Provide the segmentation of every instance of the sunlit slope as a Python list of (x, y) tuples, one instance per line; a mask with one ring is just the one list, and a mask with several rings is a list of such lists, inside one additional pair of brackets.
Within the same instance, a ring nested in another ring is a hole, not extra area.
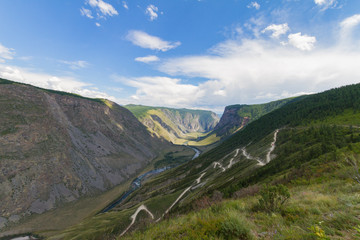
[(96, 195), (106, 191), (115, 186), (126, 181), (144, 168), (164, 150), (169, 144), (149, 134), (145, 127), (126, 109), (113, 102), (102, 99), (91, 99), (69, 93), (38, 88), (33, 86), (0, 79), (0, 199), (1, 205), (0, 210), (1, 224), (0, 228), (17, 223), (20, 219), (29, 217), (34, 214), (41, 214), (70, 202), (75, 203), (79, 198)]
[(149, 132), (158, 137), (166, 139), (166, 140), (175, 144), (186, 144), (193, 145), (192, 142), (196, 142), (200, 139), (208, 134), (215, 126), (219, 120), (216, 114), (210, 111), (185, 109), (176, 109), (160, 107), (151, 107), (139, 105), (127, 105), (126, 107), (146, 126)]

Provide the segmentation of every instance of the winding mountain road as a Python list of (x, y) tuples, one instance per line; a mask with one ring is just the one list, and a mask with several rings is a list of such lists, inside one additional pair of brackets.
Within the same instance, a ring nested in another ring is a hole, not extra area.
[(231, 158), (227, 167), (227, 169), (230, 169), (232, 167), (234, 158), (237, 157), (238, 154), (240, 149), (236, 149), (235, 156), (234, 154), (233, 158)]
[[(279, 131), (279, 129), (277, 129), (274, 134), (273, 141), (266, 156), (265, 163), (260, 160), (260, 159), (252, 157), (248, 152), (247, 154), (245, 147), (242, 148), (242, 153), (247, 159), (254, 160), (258, 161), (258, 165), (263, 166), (270, 162), (271, 158), (271, 154), (274, 150), (277, 139), (277, 135)], [(194, 187), (194, 184), (200, 184), (203, 177), (206, 173), (207, 172), (202, 172), (200, 176), (196, 179), (194, 183), (183, 191), (178, 197), (155, 222), (159, 222), (167, 213), (169, 213), (172, 208), (180, 201), (182, 197)], [(145, 205), (141, 205), (131, 217), (131, 222), (129, 226), (124, 230), (120, 236), (120, 237), (124, 235), (131, 227), (135, 222), (137, 216), (139, 212), (143, 210), (147, 212), (151, 217), (153, 219), (154, 219), (154, 215), (147, 209)], [(234, 155), (230, 160), (228, 165), (225, 169), (223, 166), (220, 162), (213, 162), (213, 168), (219, 167), (224, 172), (232, 167), (234, 159), (238, 156), (240, 149), (240, 148), (235, 150), (235, 154)], [(195, 152), (195, 155), (199, 153), (194, 148)]]
[(144, 211), (143, 210), (149, 214), (152, 219), (154, 219), (154, 215), (149, 211), (145, 205), (141, 205), (136, 211), (130, 218), (132, 219), (132, 221), (128, 227), (120, 234), (120, 237), (124, 235), (131, 227), (135, 222), (136, 218), (140, 211)]
[(275, 148), (275, 146), (277, 139), (277, 135), (279, 131), (279, 129), (277, 129), (274, 134), (273, 141), (271, 144), (271, 146), (266, 156), (266, 160), (265, 164), (269, 163), (271, 160), (271, 154)]

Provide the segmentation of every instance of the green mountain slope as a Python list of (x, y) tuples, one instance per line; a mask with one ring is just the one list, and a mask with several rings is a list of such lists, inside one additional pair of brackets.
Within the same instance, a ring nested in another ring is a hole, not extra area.
[(121, 183), (125, 182), (143, 169), (166, 148), (170, 145), (151, 136), (143, 125), (126, 109), (110, 101), (98, 99), (90, 99), (67, 93), (42, 89), (27, 85), (0, 79), (0, 219), (0, 228), (7, 224), (13, 224), (25, 217), (40, 214), (87, 196), (94, 196), (108, 190)]
[(160, 107), (153, 107), (138, 105), (127, 105), (126, 108), (128, 109), (146, 126), (150, 133), (158, 137), (163, 138), (175, 144), (187, 144), (192, 145), (191, 142), (196, 141), (199, 137), (204, 136), (213, 129), (219, 120), (216, 114), (210, 111), (183, 109), (176, 109)]
[[(127, 237), (131, 239), (239, 239), (273, 239), (275, 235), (281, 239), (316, 239), (316, 234), (322, 233), (336, 239), (350, 239), (357, 234), (356, 226), (360, 225), (359, 215), (360, 202), (357, 196), (360, 186), (353, 178), (359, 169), (352, 166), (360, 162), (360, 84), (325, 91), (321, 93), (307, 96), (283, 106), (250, 123), (245, 128), (226, 140), (219, 146), (207, 152), (198, 158), (149, 180), (125, 201), (110, 212), (98, 215), (68, 230), (61, 235), (65, 239), (101, 239), (106, 235), (120, 236), (138, 228), (142, 228), (151, 222), (159, 222), (143, 233), (136, 233)], [(287, 206), (272, 213), (263, 212), (258, 206), (259, 191), (265, 184), (276, 185), (280, 183), (285, 184), (290, 190), (291, 197)], [(219, 201), (220, 197), (246, 197), (241, 200), (223, 202), (210, 208), (194, 213), (189, 213), (202, 208), (206, 208)], [(185, 213), (185, 216), (168, 222), (162, 220)]]
[(249, 123), (274, 110), (279, 108), (288, 103), (299, 99), (302, 97), (297, 97), (299, 98), (294, 98), (284, 99), (263, 104), (247, 105), (232, 105), (226, 107), (222, 116), (219, 122), (215, 127), (213, 133), (222, 138), (231, 135), (240, 130)]

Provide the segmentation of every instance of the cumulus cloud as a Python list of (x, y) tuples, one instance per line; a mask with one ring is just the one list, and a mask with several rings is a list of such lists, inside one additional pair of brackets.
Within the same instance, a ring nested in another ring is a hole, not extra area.
[(59, 61), (62, 63), (68, 65), (71, 69), (75, 70), (88, 67), (89, 63), (85, 61), (80, 60), (78, 61)]
[(150, 20), (151, 21), (152, 21), (158, 18), (158, 13), (157, 15), (158, 10), (159, 9), (155, 6), (151, 4), (146, 8), (145, 13), (149, 16)]
[(136, 45), (140, 47), (155, 50), (162, 51), (164, 52), (177, 47), (182, 43), (178, 42), (173, 42), (165, 41), (161, 39), (158, 37), (150, 35), (142, 31), (134, 30), (132, 30), (127, 34), (126, 39), (130, 41), (135, 45)]
[(302, 35), (300, 31), (299, 33), (291, 34), (288, 35), (289, 43), (291, 45), (303, 51), (309, 51), (313, 49), (316, 42), (316, 37), (306, 35)]
[(2, 63), (6, 61), (7, 60), (11, 60), (15, 54), (14, 49), (8, 48), (4, 46), (0, 43), (0, 62), (2, 62)]
[(116, 80), (125, 84), (129, 86), (137, 88), (136, 94), (131, 96), (132, 102), (146, 104), (176, 107), (189, 107), (193, 105), (193, 101), (195, 101), (203, 96), (203, 92), (199, 86), (195, 86), (191, 84), (186, 84), (182, 83), (181, 79), (156, 76), (154, 77), (124, 78), (125, 77), (115, 77)]
[(155, 62), (160, 60), (157, 56), (153, 55), (148, 55), (150, 56), (140, 57), (135, 58), (135, 61), (146, 63)]
[(282, 35), (286, 34), (290, 29), (287, 23), (283, 23), (285, 24), (277, 24), (279, 25), (274, 24), (270, 25), (263, 30), (262, 33), (264, 33), (268, 31), (271, 31), (272, 33), (271, 37), (274, 38), (278, 38)]
[(94, 24), (98, 27), (102, 26), (101, 25), (101, 24), (97, 22)]
[(74, 93), (84, 96), (94, 98), (104, 98), (109, 99), (115, 101), (115, 98), (105, 93), (100, 91), (96, 88), (91, 85), (91, 84), (80, 81), (72, 77), (64, 76), (57, 76), (45, 73), (41, 73), (31, 70), (24, 69), (19, 67), (0, 64), (0, 77), (6, 79), (33, 85), (39, 87), (49, 89)]
[[(357, 66), (360, 58), (360, 52), (357, 46), (345, 51), (336, 44), (332, 47), (319, 49), (312, 51), (299, 51), (295, 48), (279, 45), (275, 42), (262, 39), (244, 39), (240, 41), (236, 40), (226, 41), (217, 45), (212, 53), (207, 55), (192, 56), (169, 59), (159, 65), (159, 70), (177, 79), (186, 79), (190, 78), (205, 79), (195, 86), (203, 94), (197, 94), (195, 100), (196, 106), (202, 106), (206, 103), (215, 107), (237, 103), (246, 103), (265, 102), (277, 99), (289, 97), (307, 93), (319, 92), (330, 88), (350, 84), (357, 83), (360, 78), (360, 70)], [(289, 43), (303, 50), (311, 50), (315, 42), (315, 38), (295, 33), (289, 39)], [(148, 92), (149, 96), (155, 94)]]
[(252, 2), (246, 7), (251, 8), (255, 8), (257, 10), (261, 9), (260, 8), (260, 4), (256, 2)]

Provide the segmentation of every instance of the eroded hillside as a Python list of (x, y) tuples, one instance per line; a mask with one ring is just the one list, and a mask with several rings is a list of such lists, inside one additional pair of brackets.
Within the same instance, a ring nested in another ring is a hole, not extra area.
[(83, 196), (93, 195), (104, 191), (116, 185), (129, 179), (146, 166), (168, 144), (150, 135), (142, 124), (126, 109), (108, 100), (88, 99), (70, 94), (45, 90), (4, 80), (1, 80), (0, 89), (0, 193), (1, 210), (0, 214), (2, 225), (7, 222), (16, 221), (25, 216), (35, 213), (41, 213), (59, 206), (63, 203), (73, 201)]
[(218, 116), (214, 113), (210, 111), (183, 109), (176, 109), (160, 107), (152, 107), (137, 105), (127, 105), (126, 107), (146, 126), (150, 133), (160, 138), (162, 138), (175, 144), (182, 144), (197, 145), (193, 143), (205, 136), (214, 129), (219, 120)]

